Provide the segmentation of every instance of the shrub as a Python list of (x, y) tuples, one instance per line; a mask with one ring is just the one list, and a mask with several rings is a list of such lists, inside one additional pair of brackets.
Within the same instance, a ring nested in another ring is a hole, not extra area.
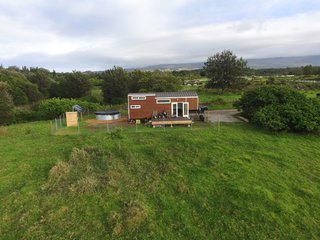
[(41, 101), (35, 108), (35, 109), (39, 114), (42, 120), (43, 119), (52, 119), (57, 117), (66, 112), (71, 111), (72, 111), (72, 106), (78, 104), (88, 112), (93, 111), (95, 111), (102, 108), (100, 104), (83, 101), (75, 99), (55, 98), (51, 98), (53, 99), (49, 99)]
[(41, 118), (40, 114), (36, 111), (26, 109), (22, 109), (16, 108), (14, 112), (14, 117), (15, 123), (22, 123), (27, 122), (40, 120)]
[(242, 115), (247, 118), (252, 122), (265, 128), (275, 131), (287, 130), (297, 132), (316, 132), (320, 130), (320, 101), (316, 99), (310, 99), (297, 91), (286, 87), (274, 86), (265, 86), (246, 92), (239, 101), (234, 104), (238, 109), (242, 111)]
[(1, 115), (0, 120), (0, 125), (5, 124), (11, 123), (13, 120), (13, 115), (14, 117), (13, 110), (14, 107), (12, 97), (9, 92), (10, 88), (8, 84), (6, 83), (0, 82), (0, 111)]
[(278, 130), (282, 130), (286, 129), (287, 131), (287, 127), (280, 115), (278, 114), (278, 110), (273, 107), (274, 106), (269, 105), (269, 106), (264, 107), (257, 111), (254, 116), (256, 122), (260, 123), (266, 128), (278, 131)]
[(122, 130), (122, 128), (116, 127), (115, 127), (113, 131), (110, 132), (110, 135), (111, 139), (115, 140), (116, 139), (120, 140), (123, 139), (124, 135), (123, 137)]

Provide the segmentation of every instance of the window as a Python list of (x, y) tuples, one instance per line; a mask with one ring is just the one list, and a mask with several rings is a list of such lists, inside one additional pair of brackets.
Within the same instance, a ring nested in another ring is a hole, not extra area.
[(141, 105), (130, 105), (130, 109), (141, 109)]
[(171, 99), (158, 99), (156, 100), (157, 104), (166, 104), (171, 103)]
[(146, 97), (144, 96), (131, 96), (131, 100), (146, 100)]

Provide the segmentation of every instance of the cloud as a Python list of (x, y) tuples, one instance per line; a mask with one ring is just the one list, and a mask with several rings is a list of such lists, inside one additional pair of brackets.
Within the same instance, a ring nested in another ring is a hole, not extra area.
[(57, 0), (52, 2), (39, 0), (9, 1), (0, 0), (0, 64), (7, 66), (11, 65), (26, 66), (39, 66), (60, 71), (81, 70), (102, 70), (117, 65), (128, 67), (135, 67), (154, 64), (201, 61), (205, 61), (207, 57), (225, 49), (232, 49), (236, 54), (247, 58), (308, 55), (320, 54), (320, 33), (317, 24), (320, 20), (320, 4), (316, 1), (301, 1), (277, 0), (263, 1), (227, 0), (223, 2), (204, 0), (199, 1), (191, 0), (133, 0), (120, 0), (116, 1), (102, 0), (95, 0), (67, 1)]

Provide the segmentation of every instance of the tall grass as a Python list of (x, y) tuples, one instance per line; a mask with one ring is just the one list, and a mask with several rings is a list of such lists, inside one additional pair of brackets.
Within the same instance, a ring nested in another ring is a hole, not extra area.
[[(265, 239), (318, 239), (320, 235), (319, 229), (320, 217), (320, 178), (320, 165), (319, 161), (320, 147), (318, 135), (272, 134), (245, 124), (222, 124), (219, 131), (214, 125), (196, 123), (193, 128), (177, 127), (164, 129), (154, 129), (140, 126), (140, 131), (136, 133), (134, 127), (122, 130), (120, 138), (113, 136), (105, 130), (97, 131), (86, 130), (77, 135), (50, 136), (50, 126), (48, 122), (13, 125), (5, 128), (8, 134), (0, 137), (0, 239), (7, 239)], [(24, 134), (30, 128), (30, 134)]]

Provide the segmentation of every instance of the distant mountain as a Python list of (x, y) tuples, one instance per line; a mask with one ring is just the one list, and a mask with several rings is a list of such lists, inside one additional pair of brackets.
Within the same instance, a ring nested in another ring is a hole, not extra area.
[(143, 70), (147, 70), (151, 71), (156, 70), (168, 70), (172, 71), (177, 70), (193, 70), (200, 69), (203, 67), (204, 63), (198, 62), (196, 63), (187, 63), (169, 64), (165, 64), (153, 65), (141, 68), (139, 69)]
[(248, 65), (252, 68), (258, 69), (261, 68), (278, 68), (295, 67), (299, 67), (308, 65), (319, 66), (320, 66), (320, 55), (315, 55), (313, 56), (290, 57), (282, 57), (272, 58), (252, 59), (248, 59)]
[[(320, 55), (316, 55), (312, 56), (290, 57), (261, 58), (259, 59), (247, 59), (249, 67), (256, 69), (275, 68), (298, 67), (307, 65), (320, 66)], [(190, 70), (201, 69), (204, 65), (204, 63), (198, 62), (196, 63), (187, 63), (169, 64), (165, 64), (153, 65), (141, 68), (141, 70), (147, 70), (151, 71), (156, 70), (168, 70), (172, 71), (177, 70)]]

